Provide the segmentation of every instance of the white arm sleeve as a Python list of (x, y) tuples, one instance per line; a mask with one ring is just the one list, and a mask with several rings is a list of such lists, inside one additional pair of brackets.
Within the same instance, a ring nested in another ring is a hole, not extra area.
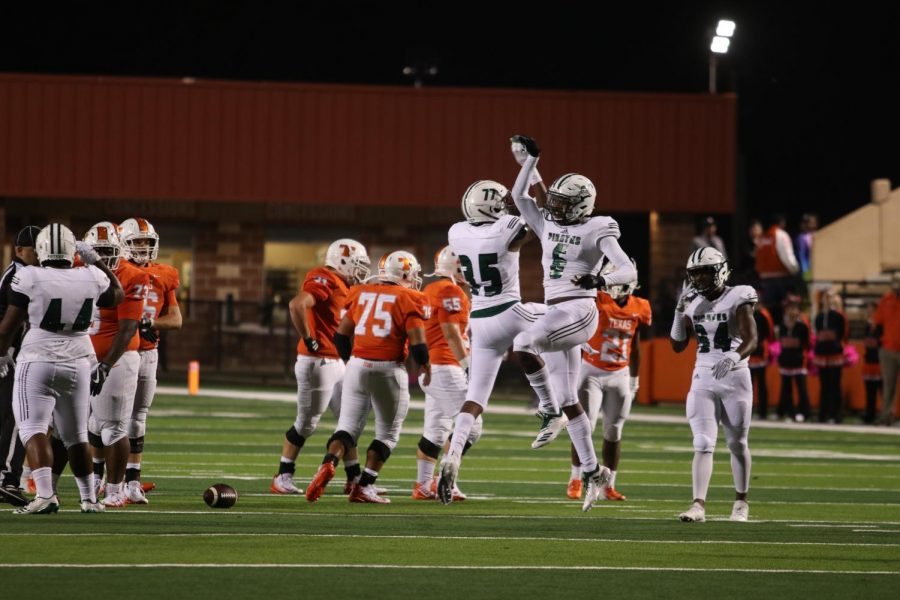
[(676, 310), (674, 316), (672, 327), (670, 333), (671, 338), (676, 341), (683, 341), (687, 339), (687, 334), (685, 326), (685, 314)]
[(799, 265), (794, 253), (790, 236), (784, 230), (777, 230), (775, 244), (778, 257), (791, 274), (796, 274), (799, 270)]
[(528, 156), (525, 160), (511, 192), (512, 197), (522, 217), (531, 229), (539, 236), (542, 234), (544, 219), (543, 215), (533, 200), (526, 192), (529, 187), (529, 182), (536, 167), (539, 158)]
[(599, 247), (604, 254), (616, 268), (612, 273), (603, 276), (605, 283), (609, 285), (627, 284), (637, 279), (637, 273), (630, 259), (621, 248), (616, 238), (612, 236), (605, 236), (599, 240)]

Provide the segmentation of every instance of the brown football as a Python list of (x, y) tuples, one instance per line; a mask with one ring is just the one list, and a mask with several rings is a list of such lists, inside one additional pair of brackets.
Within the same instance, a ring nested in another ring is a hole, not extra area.
[(213, 508), (230, 508), (236, 503), (238, 494), (235, 489), (227, 484), (218, 483), (211, 486), (204, 491), (203, 498), (207, 505)]

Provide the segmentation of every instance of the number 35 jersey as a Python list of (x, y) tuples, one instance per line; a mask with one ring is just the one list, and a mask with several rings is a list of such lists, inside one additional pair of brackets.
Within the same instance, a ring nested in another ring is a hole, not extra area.
[[(717, 298), (711, 301), (699, 294), (686, 306), (685, 315), (691, 321), (698, 344), (696, 367), (712, 367), (723, 358), (726, 352), (734, 351), (742, 344), (736, 314), (738, 308), (745, 304), (755, 304), (758, 300), (756, 291), (750, 286), (739, 285), (733, 287), (725, 286), (723, 293)], [(745, 358), (738, 363), (738, 367), (747, 367), (749, 359)]]
[(61, 362), (92, 355), (94, 351), (88, 335), (97, 299), (110, 285), (107, 276), (94, 266), (86, 266), (64, 269), (29, 266), (18, 270), (12, 282), (10, 303), (28, 312), (28, 329), (16, 362)]
[(463, 274), (470, 286), (472, 295), (471, 302), (473, 311), (489, 308), (521, 300), (519, 280), (519, 253), (508, 251), (509, 245), (521, 232), (526, 225), (520, 218), (512, 215), (503, 215), (496, 222), (479, 225), (474, 225), (467, 222), (460, 222), (452, 225), (448, 233), (448, 243), (455, 254), (459, 257)]
[(588, 343), (595, 353), (583, 352), (583, 359), (597, 368), (607, 371), (618, 371), (628, 366), (635, 333), (639, 325), (650, 326), (652, 320), (650, 303), (645, 299), (630, 295), (624, 306), (621, 306), (605, 292), (599, 292), (597, 299), (597, 306), (599, 314), (599, 322), (597, 330)]

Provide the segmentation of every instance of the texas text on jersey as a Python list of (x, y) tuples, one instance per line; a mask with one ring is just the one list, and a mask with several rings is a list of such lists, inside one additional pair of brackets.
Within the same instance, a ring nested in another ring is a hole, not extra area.
[(598, 294), (597, 303), (599, 318), (598, 328), (588, 343), (595, 351), (594, 353), (583, 352), (583, 359), (598, 368), (608, 371), (615, 371), (628, 367), (632, 341), (639, 325), (650, 326), (652, 317), (650, 303), (645, 299), (630, 295), (624, 306), (619, 306), (605, 291)]

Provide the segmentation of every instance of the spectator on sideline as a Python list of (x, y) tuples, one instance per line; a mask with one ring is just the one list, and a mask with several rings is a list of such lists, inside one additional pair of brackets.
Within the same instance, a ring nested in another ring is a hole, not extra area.
[(871, 424), (875, 423), (878, 392), (882, 385), (881, 371), (879, 361), (879, 351), (881, 344), (878, 332), (878, 327), (874, 324), (875, 313), (878, 303), (870, 300), (866, 305), (866, 314), (867, 320), (865, 340), (865, 349), (862, 372), (866, 394), (866, 407), (863, 419), (864, 423)]
[(759, 277), (756, 270), (756, 258), (758, 245), (763, 233), (762, 222), (758, 219), (752, 219), (748, 227), (747, 236), (741, 249), (742, 253), (740, 257), (739, 272), (733, 281), (752, 286), (759, 292)]
[[(804, 422), (809, 416), (810, 410), (807, 383), (806, 355), (810, 344), (810, 326), (800, 312), (801, 297), (791, 294), (785, 300), (783, 323), (779, 326), (779, 340), (780, 352), (778, 358), (779, 369), (781, 376), (781, 391), (778, 412), (778, 417), (789, 421), (793, 418), (796, 422)], [(796, 384), (799, 403), (795, 411), (793, 399), (793, 388)]]
[(875, 314), (874, 320), (881, 338), (882, 345), (879, 351), (879, 359), (882, 377), (882, 407), (879, 418), (879, 423), (890, 426), (894, 420), (894, 406), (897, 389), (897, 378), (900, 371), (900, 272), (894, 272), (891, 281), (891, 291), (887, 292), (881, 299)]
[(796, 238), (796, 251), (801, 273), (803, 277), (804, 281), (809, 281), (811, 268), (811, 251), (813, 239), (813, 233), (818, 229), (818, 220), (815, 214), (807, 213), (802, 216), (800, 227), (800, 231)]
[(814, 320), (814, 328), (816, 335), (813, 360), (819, 372), (820, 385), (819, 422), (840, 423), (842, 419), (841, 373), (844, 365), (844, 345), (849, 335), (849, 322), (840, 308), (840, 298), (834, 290), (826, 290), (822, 295), (820, 309)]
[(783, 309), (782, 303), (787, 295), (796, 292), (796, 286), (794, 277), (799, 271), (799, 266), (795, 257), (790, 236), (784, 229), (786, 223), (784, 216), (779, 214), (772, 217), (769, 228), (765, 230), (759, 240), (756, 257), (756, 270), (760, 278), (761, 300), (771, 313), (775, 322), (781, 322)]
[(702, 248), (711, 246), (715, 248), (727, 259), (727, 255), (723, 241), (717, 234), (717, 225), (715, 220), (712, 216), (708, 216), (703, 221), (700, 232), (693, 239), (691, 252)]
[(758, 302), (754, 306), (754, 318), (757, 330), (757, 343), (756, 348), (749, 358), (749, 366), (752, 380), (756, 386), (757, 396), (757, 415), (760, 420), (766, 420), (768, 413), (768, 389), (766, 377), (767, 367), (770, 359), (769, 350), (770, 344), (775, 341), (775, 330), (772, 318), (768, 310)]

